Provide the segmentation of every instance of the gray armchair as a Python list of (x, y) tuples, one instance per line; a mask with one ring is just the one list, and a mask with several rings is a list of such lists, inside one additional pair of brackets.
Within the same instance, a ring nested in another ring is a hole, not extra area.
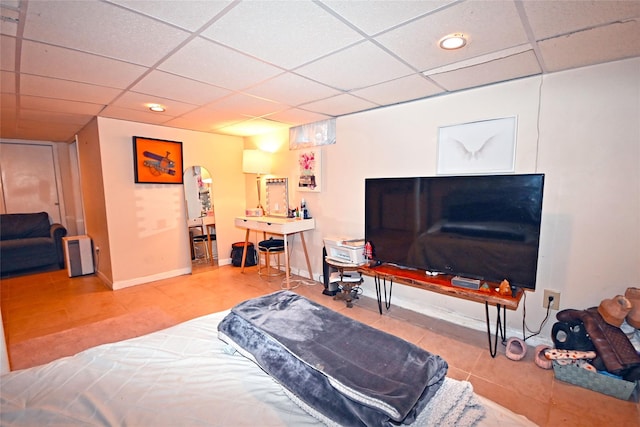
[(67, 229), (58, 223), (50, 224), (49, 217), (46, 212), (35, 213), (5, 214), (0, 215), (0, 274), (4, 275), (10, 272), (33, 269), (38, 267), (55, 266), (59, 268), (64, 268), (64, 255), (62, 238), (66, 236)]

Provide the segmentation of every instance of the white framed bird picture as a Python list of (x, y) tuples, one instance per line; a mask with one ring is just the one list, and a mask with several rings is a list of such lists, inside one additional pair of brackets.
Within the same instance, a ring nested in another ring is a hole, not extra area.
[(442, 175), (495, 173), (513, 173), (515, 169), (515, 161), (517, 117), (513, 116), (441, 127), (439, 129), (437, 164), (437, 174)]

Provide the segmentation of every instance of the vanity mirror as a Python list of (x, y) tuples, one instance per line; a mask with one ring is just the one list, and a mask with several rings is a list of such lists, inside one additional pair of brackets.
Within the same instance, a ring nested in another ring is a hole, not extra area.
[(266, 216), (288, 217), (289, 204), (288, 197), (288, 178), (270, 178), (265, 180), (266, 188)]

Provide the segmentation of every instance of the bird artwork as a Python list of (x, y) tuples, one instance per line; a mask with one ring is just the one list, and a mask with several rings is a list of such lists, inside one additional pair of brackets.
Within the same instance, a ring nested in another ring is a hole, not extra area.
[(451, 126), (440, 128), (438, 152), (438, 173), (445, 174), (496, 172), (506, 172), (513, 171), (515, 154), (515, 116), (503, 119), (496, 119)]
[(460, 152), (466, 160), (472, 160), (470, 161), (481, 159), (483, 155), (487, 151), (491, 149), (492, 145), (499, 135), (497, 134), (483, 140), (478, 147), (477, 144), (473, 147), (467, 147), (464, 142), (454, 138), (450, 138), (456, 145)]

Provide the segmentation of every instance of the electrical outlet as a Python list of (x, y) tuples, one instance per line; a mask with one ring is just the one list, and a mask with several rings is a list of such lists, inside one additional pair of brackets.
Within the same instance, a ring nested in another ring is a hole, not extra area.
[(560, 292), (546, 289), (544, 291), (543, 304), (543, 308), (547, 308), (549, 305), (549, 297), (553, 297), (553, 299), (551, 303), (551, 309), (555, 310), (559, 310), (560, 294)]

